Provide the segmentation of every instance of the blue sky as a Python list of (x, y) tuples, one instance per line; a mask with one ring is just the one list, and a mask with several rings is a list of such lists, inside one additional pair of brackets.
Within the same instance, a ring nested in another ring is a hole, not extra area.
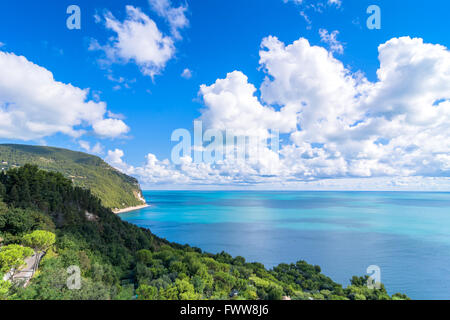
[[(353, 188), (395, 187), (392, 181), (403, 181), (400, 185), (420, 189), (431, 179), (438, 184), (433, 188), (446, 189), (449, 171), (448, 149), (443, 148), (436, 153), (418, 142), (412, 146), (403, 146), (405, 150), (421, 149), (421, 153), (407, 163), (388, 157), (389, 149), (373, 151), (380, 156), (367, 156), (366, 162), (356, 164), (355, 160), (367, 153), (367, 144), (360, 150), (335, 150), (341, 137), (324, 137), (315, 141), (301, 134), (302, 143), (296, 140), (297, 148), (305, 141), (312, 150), (302, 152), (321, 153), (313, 147), (328, 145), (327, 156), (321, 157), (319, 169), (306, 163), (295, 172), (259, 173), (255, 174), (241, 168), (237, 177), (227, 180), (216, 181), (209, 176), (225, 176), (227, 170), (208, 175), (197, 167), (196, 172), (159, 162), (170, 157), (174, 143), (170, 141), (171, 133), (178, 128), (192, 129), (193, 120), (200, 118), (210, 127), (217, 126), (217, 105), (205, 103), (205, 93), (198, 95), (201, 85), (225, 92), (232, 87), (212, 88), (217, 79), (227, 79), (227, 73), (240, 71), (256, 89), (254, 93), (263, 107), (271, 106), (283, 116), (280, 110), (287, 98), (300, 93), (285, 92), (283, 98), (275, 97), (275, 82), (264, 96), (260, 89), (266, 76), (274, 77), (263, 69), (269, 65), (278, 66), (272, 56), (264, 67), (260, 62), (261, 42), (270, 35), (287, 46), (304, 37), (310, 45), (323, 47), (355, 78), (360, 74), (371, 84), (377, 84), (377, 71), (380, 67), (378, 46), (392, 39), (406, 36), (423, 39), (424, 43), (450, 47), (448, 11), (450, 4), (443, 1), (388, 1), (342, 0), (335, 3), (308, 0), (182, 1), (153, 0), (153, 7), (148, 0), (134, 1), (17, 1), (0, 3), (0, 51), (24, 57), (30, 62), (52, 73), (55, 81), (81, 89), (89, 89), (89, 94), (79, 99), (96, 103), (97, 116), (81, 116), (65, 125), (60, 123), (40, 134), (36, 130), (18, 138), (7, 128), (0, 135), (0, 143), (44, 144), (96, 153), (120, 169), (138, 177), (144, 185), (184, 186), (192, 183), (223, 186), (263, 184), (293, 187), (297, 178), (301, 187), (305, 187), (305, 181), (312, 181), (312, 188), (334, 186), (334, 178)], [(131, 18), (125, 13), (127, 4), (155, 23), (158, 32), (171, 44), (169, 57), (149, 67), (147, 54), (139, 64), (127, 47), (128, 56), (113, 46), (118, 40), (118, 33), (105, 25), (108, 18), (120, 25)], [(47, 104), (34, 97), (19, 98), (11, 92), (16, 89), (0, 82), (0, 111), (10, 105), (18, 105), (28, 112), (36, 112)], [(382, 30), (368, 30), (366, 8), (373, 3), (381, 8)], [(69, 30), (66, 26), (67, 6), (77, 4), (81, 10), (81, 30)], [(297, 127), (283, 133), (283, 141), (294, 140), (295, 132), (305, 131), (307, 126), (299, 120)], [(170, 21), (170, 10), (179, 8), (184, 20), (176, 28)], [(335, 45), (342, 46), (342, 53), (331, 49), (331, 42), (324, 41), (324, 34), (332, 35), (336, 31)], [(427, 124), (419, 128), (415, 122), (413, 139), (422, 140), (421, 132), (427, 131)], [(377, 141), (393, 141), (393, 137), (371, 135), (373, 145)], [(447, 88), (435, 95), (445, 103), (450, 94), (445, 95)], [(437, 169), (417, 168), (417, 162), (426, 167), (435, 160)], [(344, 154), (341, 162), (327, 162), (338, 157), (335, 153)], [(181, 77), (184, 69), (190, 69), (191, 77)], [(310, 100), (312, 108), (321, 109), (311, 101), (323, 101), (317, 97)], [(396, 44), (398, 49), (405, 49), (410, 43)], [(164, 179), (179, 173), (180, 180)], [(384, 119), (392, 120), (385, 110), (381, 110)], [(161, 175), (148, 174), (150, 170), (161, 170)], [(369, 101), (381, 97), (367, 93)], [(435, 127), (446, 139), (448, 132)], [(349, 167), (345, 171), (335, 168), (345, 164)], [(27, 67), (23, 67), (23, 77), (28, 78)], [(149, 164), (149, 153), (157, 159)], [(266, 181), (261, 177), (282, 177)], [(242, 77), (236, 76), (235, 81), (242, 84)], [(21, 127), (11, 122), (11, 129)], [(299, 75), (305, 66), (298, 65)], [(109, 130), (111, 125), (118, 126), (117, 130)], [(5, 69), (14, 64), (4, 62)], [(159, 13), (155, 5), (163, 5)], [(405, 110), (402, 116), (415, 109)], [(335, 170), (324, 170), (328, 165)], [(404, 101), (400, 105), (416, 102)], [(116, 119), (109, 123), (104, 119)], [(372, 165), (378, 169), (365, 168)], [(412, 43), (419, 48), (421, 43)]]

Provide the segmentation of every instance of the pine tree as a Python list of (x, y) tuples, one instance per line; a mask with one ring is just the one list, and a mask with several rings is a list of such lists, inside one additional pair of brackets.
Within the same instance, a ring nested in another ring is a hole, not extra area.
[(6, 188), (0, 180), (0, 202), (5, 196), (6, 192)]
[(9, 193), (9, 202), (15, 204), (17, 204), (18, 203), (20, 199), (18, 190), (17, 185), (13, 185)]

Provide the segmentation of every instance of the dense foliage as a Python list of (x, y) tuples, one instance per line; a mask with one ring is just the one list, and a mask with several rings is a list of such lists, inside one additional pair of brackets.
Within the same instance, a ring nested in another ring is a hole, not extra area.
[[(269, 271), (260, 263), (247, 263), (243, 257), (233, 257), (226, 253), (214, 254), (203, 253), (200, 249), (170, 243), (153, 235), (150, 231), (125, 222), (101, 205), (100, 200), (84, 189), (72, 186), (71, 182), (58, 173), (43, 171), (34, 166), (26, 165), (18, 169), (12, 169), (0, 176), (0, 220), (1, 254), (11, 246), (17, 251), (27, 246), (37, 250), (47, 250), (38, 271), (26, 288), (8, 281), (0, 281), (0, 299), (199, 299), (281, 299), (286, 296), (295, 299), (403, 299), (408, 297), (398, 294), (390, 298), (383, 286), (379, 290), (366, 287), (367, 278), (353, 277), (350, 287), (344, 288), (322, 274), (320, 267), (310, 265), (303, 261), (292, 264), (282, 264)], [(67, 271), (70, 266), (79, 266), (81, 273), (81, 286), (80, 290), (68, 289), (67, 282), (69, 275)], [(4, 273), (11, 267), (0, 260), (0, 267)], [(16, 254), (23, 259), (30, 251)]]
[(27, 164), (33, 164), (48, 171), (60, 172), (67, 178), (73, 181), (74, 185), (91, 190), (92, 193), (101, 199), (103, 205), (108, 208), (122, 208), (140, 205), (143, 203), (137, 197), (141, 196), (141, 192), (137, 180), (118, 171), (110, 166), (98, 157), (80, 152), (76, 152), (64, 149), (38, 146), (16, 145), (0, 145), (0, 168), (7, 169), (18, 167)]

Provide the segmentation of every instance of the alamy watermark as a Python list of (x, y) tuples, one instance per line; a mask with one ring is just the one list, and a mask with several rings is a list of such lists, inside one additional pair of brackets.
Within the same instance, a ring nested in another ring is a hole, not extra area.
[(370, 15), (367, 20), (367, 27), (370, 31), (375, 29), (380, 30), (381, 28), (381, 8), (377, 5), (370, 5), (367, 9), (367, 14), (371, 14)]
[(67, 272), (69, 275), (66, 282), (67, 288), (70, 290), (80, 290), (81, 288), (81, 271), (79, 266), (73, 265), (67, 268)]
[(73, 29), (80, 30), (81, 28), (81, 10), (79, 6), (77, 5), (71, 5), (67, 7), (66, 13), (71, 15), (66, 19), (66, 25), (69, 30), (75, 30)]
[(367, 287), (370, 289), (377, 289), (377, 290), (381, 289), (381, 268), (376, 265), (372, 265), (367, 268), (366, 273), (370, 275), (367, 281)]

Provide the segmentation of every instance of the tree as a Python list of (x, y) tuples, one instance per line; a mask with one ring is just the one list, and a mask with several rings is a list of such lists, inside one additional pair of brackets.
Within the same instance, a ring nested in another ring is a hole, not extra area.
[(3, 198), (6, 192), (6, 187), (3, 185), (4, 184), (0, 182), (0, 199), (4, 199)]
[(33, 250), (29, 248), (20, 246), (16, 244), (6, 246), (2, 247), (0, 251), (0, 271), (5, 273), (10, 271), (12, 269), (17, 269), (25, 263), (24, 259), (29, 256), (33, 255)]
[(23, 243), (27, 246), (33, 248), (38, 251), (45, 251), (49, 248), (54, 244), (56, 240), (56, 236), (52, 233), (47, 231), (41, 230), (36, 230), (31, 233), (24, 236), (23, 239)]
[(281, 287), (275, 285), (271, 285), (273, 286), (270, 286), (267, 292), (268, 296), (268, 300), (282, 300), (283, 295), (283, 291)]
[(18, 189), (16, 185), (13, 185), (9, 194), (9, 201), (12, 203), (16, 203), (20, 200), (19, 195)]
[(186, 279), (180, 280), (181, 279), (176, 279), (175, 284), (177, 288), (178, 292), (178, 299), (183, 300), (194, 300), (199, 299), (200, 296), (197, 294), (195, 292), (194, 286), (187, 280)]
[(155, 287), (144, 284), (142, 285), (140, 285), (136, 292), (137, 295), (139, 300), (157, 300), (158, 298), (158, 289)]
[(148, 250), (144, 249), (137, 251), (137, 257), (138, 261), (145, 264), (149, 264), (152, 260), (152, 252)]
[(9, 288), (10, 290), (12, 283), (8, 281), (4, 281), (0, 279), (0, 300), (5, 300), (8, 298)]
[(400, 293), (395, 293), (392, 297), (393, 300), (411, 300), (407, 295)]

